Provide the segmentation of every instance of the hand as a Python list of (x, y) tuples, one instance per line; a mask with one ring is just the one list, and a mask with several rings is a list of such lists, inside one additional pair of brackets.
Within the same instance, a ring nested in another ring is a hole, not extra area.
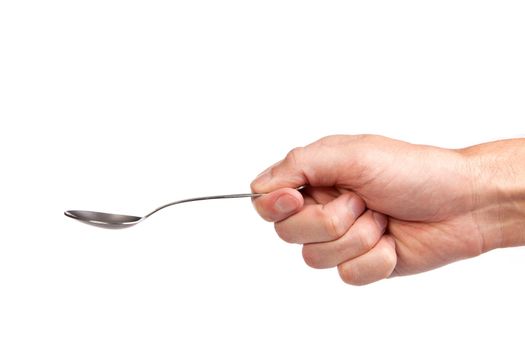
[[(469, 258), (498, 247), (525, 244), (525, 213), (523, 184), (525, 169), (514, 169), (522, 175), (518, 186), (497, 170), (487, 175), (487, 169), (497, 169), (497, 161), (503, 153), (511, 158), (517, 155), (520, 164), (525, 164), (524, 140), (510, 141), (515, 143), (503, 145), (495, 143), (462, 150), (453, 150), (411, 144), (378, 136), (363, 135), (359, 136), (329, 136), (305, 147), (292, 150), (284, 159), (266, 170), (253, 181), (251, 190), (268, 194), (254, 200), (255, 208), (264, 219), (275, 222), (275, 228), (280, 237), (287, 242), (303, 244), (303, 257), (307, 264), (315, 268), (328, 268), (337, 266), (341, 277), (347, 283), (358, 285), (369, 283), (392, 276), (418, 273), (438, 267), (460, 259)], [(304, 184), (308, 186), (300, 192), (294, 189)]]

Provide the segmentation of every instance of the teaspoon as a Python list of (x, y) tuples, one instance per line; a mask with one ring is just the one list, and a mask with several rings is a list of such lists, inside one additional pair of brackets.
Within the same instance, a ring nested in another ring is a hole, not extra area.
[(117, 229), (131, 227), (143, 221), (160, 210), (170, 206), (182, 203), (197, 201), (217, 199), (237, 198), (248, 197), (255, 198), (263, 195), (259, 193), (246, 193), (244, 194), (234, 194), (198, 197), (185, 199), (172, 202), (159, 207), (143, 217), (129, 215), (106, 213), (102, 212), (79, 210), (73, 210), (65, 211), (64, 214), (69, 217), (90, 225), (111, 229)]
[[(157, 212), (167, 207), (182, 203), (216, 199), (241, 198), (246, 197), (255, 198), (263, 195), (263, 193), (245, 193), (243, 194), (233, 194), (198, 197), (185, 199), (172, 202), (159, 207), (148, 214), (142, 217), (128, 215), (116, 214), (92, 211), (78, 210), (73, 210), (65, 211), (64, 214), (69, 217), (84, 223), (99, 227), (111, 229), (117, 229), (130, 227), (136, 225)], [(304, 188), (303, 185), (296, 190), (300, 190)]]

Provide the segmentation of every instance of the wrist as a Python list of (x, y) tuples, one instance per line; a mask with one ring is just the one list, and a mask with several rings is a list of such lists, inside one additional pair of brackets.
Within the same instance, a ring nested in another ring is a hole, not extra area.
[(489, 143), (475, 146), (461, 151), (465, 156), (471, 176), (472, 206), (472, 215), (484, 242), (483, 251), (499, 248), (525, 245), (525, 139), (516, 139)]

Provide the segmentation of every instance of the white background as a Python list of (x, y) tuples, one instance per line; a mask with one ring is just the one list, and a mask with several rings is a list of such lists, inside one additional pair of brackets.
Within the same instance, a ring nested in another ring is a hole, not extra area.
[(384, 281), (361, 288), (342, 284), (335, 270), (312, 270), (301, 261), (300, 247), (280, 242), (270, 225), (258, 217), (247, 199), (194, 203), (168, 209), (129, 230), (107, 231), (83, 225), (63, 216), (65, 209), (92, 209), (141, 215), (163, 203), (190, 196), (249, 191), (251, 178), (293, 148), (329, 134), (377, 133), (414, 142), (449, 147), (461, 147), (483, 141), (525, 133), (525, 9), (522, 1), (112, 1), (4, 1), (0, 2), (0, 349), (270, 349), (274, 348), (341, 349), (401, 348), (406, 349), (490, 348), (523, 349), (525, 250), (518, 248), (497, 251), (420, 275)]

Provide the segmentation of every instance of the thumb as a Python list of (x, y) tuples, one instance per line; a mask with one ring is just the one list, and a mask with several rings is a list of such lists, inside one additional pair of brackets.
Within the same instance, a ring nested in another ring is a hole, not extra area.
[(256, 193), (268, 193), (280, 188), (296, 188), (303, 185), (320, 186), (332, 186), (337, 185), (341, 174), (346, 172), (346, 170), (349, 166), (349, 161), (352, 157), (348, 153), (348, 147), (341, 147), (339, 143), (333, 144), (329, 137), (320, 140), (305, 147), (301, 147), (295, 148), (288, 153), (285, 158), (262, 172), (251, 184), (252, 191)]

